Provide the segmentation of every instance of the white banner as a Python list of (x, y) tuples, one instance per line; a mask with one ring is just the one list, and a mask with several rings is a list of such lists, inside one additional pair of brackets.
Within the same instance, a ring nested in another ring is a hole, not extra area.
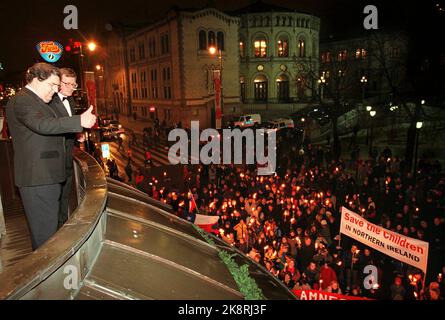
[(340, 232), (370, 247), (398, 260), (418, 268), (426, 273), (427, 268), (429, 243), (411, 238), (389, 230), (371, 223), (359, 215), (342, 206), (342, 215), (341, 219)]
[(218, 222), (219, 218), (219, 216), (215, 216), (207, 215), (196, 214), (196, 217), (194, 223), (197, 225), (212, 225)]

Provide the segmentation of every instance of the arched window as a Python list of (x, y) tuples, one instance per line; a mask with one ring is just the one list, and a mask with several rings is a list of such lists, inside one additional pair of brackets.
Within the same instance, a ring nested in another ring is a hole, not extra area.
[(217, 46), (218, 50), (220, 50), (224, 51), (224, 36), (223, 32), (218, 32), (217, 35)]
[(287, 38), (285, 37), (280, 37), (277, 43), (278, 55), (280, 57), (287, 57), (289, 56), (288, 43), (289, 43)]
[(268, 95), (268, 83), (267, 78), (263, 75), (258, 75), (254, 80), (255, 102), (256, 101), (267, 101)]
[(288, 101), (289, 99), (289, 79), (285, 74), (281, 74), (276, 80), (277, 88), (277, 97), (279, 101)]
[(209, 31), (208, 36), (208, 47), (213, 46), (217, 45), (216, 44), (215, 32), (211, 31)]
[(207, 36), (205, 31), (201, 30), (199, 33), (199, 50), (207, 50)]
[(306, 50), (305, 49), (305, 42), (304, 38), (300, 38), (298, 42), (298, 56), (301, 57), (305, 57)]
[(254, 53), (255, 57), (266, 57), (267, 55), (267, 42), (265, 38), (256, 38), (254, 42), (254, 48), (255, 52)]

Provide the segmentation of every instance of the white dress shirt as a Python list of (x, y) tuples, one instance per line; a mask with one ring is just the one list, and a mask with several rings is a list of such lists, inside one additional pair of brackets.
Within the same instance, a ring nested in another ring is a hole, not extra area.
[(59, 91), (57, 94), (58, 94), (60, 99), (64, 105), (70, 117), (72, 116), (71, 109), (69, 103), (69, 102), (66, 96), (62, 95)]

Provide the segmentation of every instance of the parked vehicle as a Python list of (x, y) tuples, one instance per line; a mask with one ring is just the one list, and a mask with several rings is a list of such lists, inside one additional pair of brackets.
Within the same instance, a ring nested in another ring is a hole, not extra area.
[(101, 140), (105, 141), (116, 140), (117, 140), (120, 135), (122, 137), (123, 134), (125, 134), (125, 130), (121, 128), (117, 128), (109, 126), (107, 127), (102, 127), (100, 128), (100, 132)]
[(279, 130), (285, 128), (294, 128), (294, 121), (291, 119), (287, 119), (281, 118), (269, 122), (269, 124), (268, 128), (270, 129), (274, 129)]
[(259, 114), (247, 114), (249, 115), (244, 115), (240, 116), (239, 120), (234, 123), (234, 125), (235, 127), (244, 128), (250, 127), (257, 126), (261, 124), (261, 115)]

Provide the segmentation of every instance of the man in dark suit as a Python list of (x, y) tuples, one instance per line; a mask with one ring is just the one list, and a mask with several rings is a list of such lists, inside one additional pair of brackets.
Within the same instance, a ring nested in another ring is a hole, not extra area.
[[(69, 68), (61, 68), (60, 71), (61, 76), (59, 92), (54, 95), (49, 105), (56, 113), (58, 117), (72, 117), (74, 114), (74, 100), (72, 96), (75, 89), (77, 88), (76, 75), (75, 71)], [(58, 225), (59, 227), (65, 223), (69, 216), (69, 197), (72, 185), (73, 165), (73, 159), (72, 155), (76, 133), (65, 133), (66, 162), (65, 166), (66, 172), (66, 179), (64, 183), (62, 183), (62, 192), (60, 202), (60, 207), (58, 221)]]
[(57, 230), (59, 203), (61, 192), (61, 183), (66, 180), (65, 163), (65, 138), (62, 134), (67, 133), (82, 132), (82, 127), (90, 128), (95, 124), (96, 116), (92, 114), (92, 106), (81, 115), (69, 117), (58, 117), (54, 110), (47, 104), (51, 101), (53, 94), (59, 90), (60, 82), (60, 74), (59, 69), (46, 63), (37, 63), (27, 70), (26, 75), (27, 86), (20, 91), (14, 98), (9, 101), (6, 108), (8, 125), (11, 132), (14, 152), (14, 164), (15, 184), (19, 189), (30, 231), (33, 250), (37, 249), (53, 235)]

